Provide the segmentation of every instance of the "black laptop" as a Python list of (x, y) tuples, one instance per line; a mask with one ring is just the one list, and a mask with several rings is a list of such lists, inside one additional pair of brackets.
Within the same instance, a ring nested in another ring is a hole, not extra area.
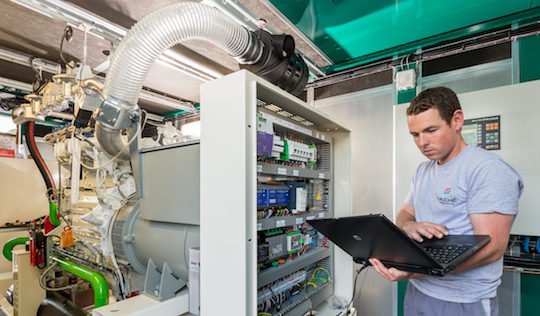
[(490, 237), (486, 235), (449, 235), (439, 239), (425, 239), (420, 243), (410, 238), (382, 214), (358, 216), (331, 219), (309, 220), (307, 222), (346, 252), (353, 257), (354, 262), (363, 263), (370, 258), (378, 258), (387, 268), (394, 267), (400, 270), (438, 276), (443, 276), (455, 268), (462, 262), (490, 241)]

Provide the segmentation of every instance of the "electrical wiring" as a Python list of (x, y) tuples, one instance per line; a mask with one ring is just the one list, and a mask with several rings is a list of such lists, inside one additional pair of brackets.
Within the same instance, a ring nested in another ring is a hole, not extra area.
[(146, 110), (142, 109), (141, 111), (144, 115), (141, 126), (141, 133), (142, 135), (142, 131), (143, 131), (147, 121), (148, 116), (148, 112)]
[(35, 62), (38, 61), (42, 61), (38, 58), (33, 58), (31, 61), (31, 67), (35, 74), (34, 81), (32, 85), (33, 92), (37, 94), (41, 92), (41, 91), (49, 81), (50, 80), (43, 80), (42, 72), (41, 68), (37, 69)]
[[(330, 273), (325, 269), (321, 267), (317, 267), (312, 273), (312, 274), (311, 278), (306, 283), (306, 285), (311, 285), (316, 289), (320, 286), (327, 282), (328, 282), (331, 280)], [(322, 277), (316, 277), (316, 275), (318, 271), (322, 271), (326, 272), (327, 276), (327, 278), (326, 279)], [(322, 283), (321, 284), (317, 284), (317, 279), (320, 283), (322, 280)]]
[(292, 300), (290, 291), (288, 290), (290, 289), (287, 289), (287, 293), (289, 302), (289, 304), (292, 304)]
[(57, 264), (56, 260), (53, 264), (52, 264), (40, 275), (39, 282), (40, 287), (47, 291), (59, 291), (71, 289), (76, 285), (71, 285), (58, 288), (53, 288), (47, 287), (45, 283), (44, 284), (44, 279), (47, 273), (53, 269)]
[(322, 271), (326, 272), (329, 282), (331, 279), (330, 274), (327, 269), (320, 267), (316, 268), (313, 272), (312, 277), (313, 279), (317, 271)]
[[(125, 299), (125, 281), (121, 272), (115, 256), (114, 250), (112, 250), (111, 259), (112, 262), (114, 266), (116, 274), (117, 274), (119, 281), (121, 293), (122, 298)], [(114, 249), (112, 246), (112, 225), (109, 225), (108, 234), (108, 242), (110, 243), (111, 249)], [(116, 211), (111, 219), (111, 223), (114, 223), (118, 215), (119, 211)]]
[(91, 141), (84, 137), (80, 135), (77, 134), (73, 135), (73, 136), (81, 141), (83, 141), (87, 143), (92, 147), (95, 147), (95, 144), (91, 142)]
[[(366, 269), (370, 264), (369, 261), (366, 261), (363, 266), (356, 271), (356, 274), (354, 280), (353, 293), (350, 301), (347, 305), (347, 309), (338, 315), (339, 316), (343, 314), (348, 312), (352, 306), (354, 299), (356, 291), (356, 285), (358, 278), (358, 277), (362, 271)], [(364, 277), (365, 279), (365, 275), (364, 273)]]
[(107, 162), (100, 166), (94, 166), (92, 167), (87, 165), (82, 162), (82, 159), (80, 162), (81, 165), (87, 169), (92, 170), (96, 170), (101, 169), (107, 166), (119, 157), (124, 151), (124, 150), (128, 149), (132, 142), (137, 138), (139, 133), (141, 130), (141, 128), (139, 124), (137, 124), (137, 128), (133, 135), (133, 136), (128, 142), (126, 146)]
[(66, 65), (70, 62), (67, 62), (63, 54), (63, 46), (64, 40), (70, 41), (73, 35), (73, 30), (71, 26), (66, 26), (64, 30), (59, 48), (59, 55), (64, 65)]

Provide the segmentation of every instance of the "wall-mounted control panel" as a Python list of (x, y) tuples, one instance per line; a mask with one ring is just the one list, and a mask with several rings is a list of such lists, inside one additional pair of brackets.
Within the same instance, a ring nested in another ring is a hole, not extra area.
[(489, 150), (501, 150), (500, 116), (489, 116), (491, 117), (486, 117), (470, 119), (465, 120), (462, 130), (462, 135), (466, 143), (472, 145), (480, 147)]

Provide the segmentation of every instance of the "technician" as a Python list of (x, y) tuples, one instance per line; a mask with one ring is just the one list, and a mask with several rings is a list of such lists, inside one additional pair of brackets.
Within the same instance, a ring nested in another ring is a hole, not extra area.
[(477, 234), (488, 235), (492, 238), (489, 243), (447, 275), (443, 277), (428, 276), (385, 267), (378, 259), (370, 258), (370, 263), (378, 273), (390, 281), (409, 280), (404, 301), (404, 315), (449, 315), (456, 316), (485, 315), (498, 316), (496, 292), (502, 274), (503, 256), (508, 244), (510, 230), (518, 208), (518, 200), (524, 187), (519, 174), (496, 154), (471, 145), (467, 145), (461, 135), (461, 129), (464, 122), (464, 115), (456, 94), (448, 88), (438, 87), (424, 90), (413, 100), (407, 110), (409, 131), (419, 149), (429, 160), (419, 165), (413, 178), (409, 192), (397, 216), (397, 225), (411, 238), (421, 242), (425, 238), (441, 238), (449, 234)]

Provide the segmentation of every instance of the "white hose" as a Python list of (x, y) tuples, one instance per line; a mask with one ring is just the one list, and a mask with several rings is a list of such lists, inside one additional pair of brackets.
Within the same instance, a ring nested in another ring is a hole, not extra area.
[(222, 49), (233, 57), (241, 60), (248, 55), (253, 58), (255, 48), (248, 30), (233, 21), (223, 13), (212, 7), (200, 3), (184, 2), (164, 7), (146, 16), (131, 28), (119, 45), (112, 57), (111, 64), (105, 81), (104, 95), (106, 99), (113, 98), (134, 106), (137, 100), (144, 81), (155, 60), (164, 50), (187, 40), (193, 39), (204, 40), (214, 44)]

